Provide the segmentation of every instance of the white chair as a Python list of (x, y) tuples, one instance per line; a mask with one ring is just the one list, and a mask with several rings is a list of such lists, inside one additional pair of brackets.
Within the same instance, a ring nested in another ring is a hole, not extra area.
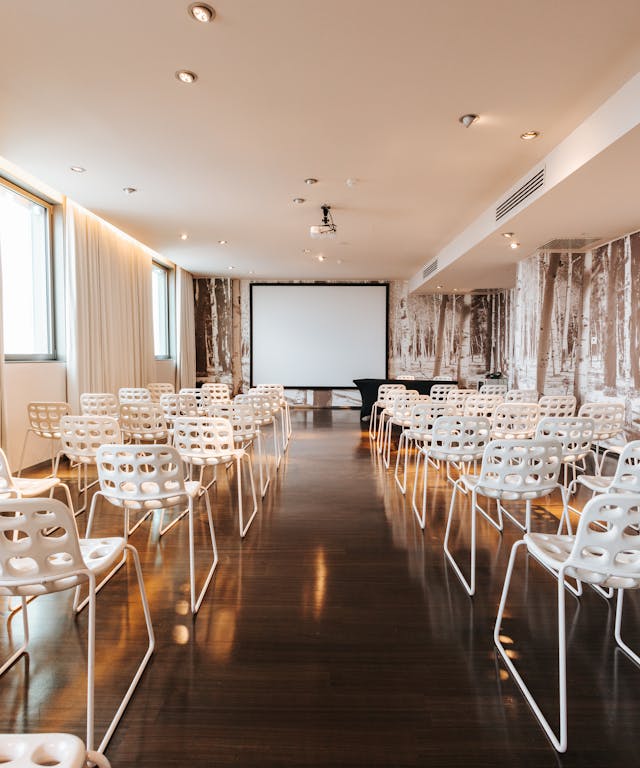
[(452, 388), (447, 393), (446, 401), (448, 405), (455, 407), (457, 415), (463, 415), (464, 411), (464, 408), (467, 397), (478, 394), (476, 389), (466, 389)]
[(40, 733), (36, 734), (0, 734), (0, 764), (5, 768), (36, 768), (40, 766), (56, 766), (56, 768), (89, 768), (90, 764), (99, 768), (111, 768), (110, 763), (104, 755), (92, 750), (88, 751), (82, 741), (75, 735), (60, 733)]
[[(251, 457), (244, 449), (235, 447), (233, 428), (231, 422), (227, 419), (211, 417), (192, 418), (180, 417), (174, 421), (174, 443), (184, 462), (191, 467), (198, 467), (202, 478), (205, 467), (215, 467), (234, 462), (236, 467), (237, 493), (240, 536), (245, 536), (257, 512), (257, 503)], [(247, 462), (253, 503), (252, 513), (245, 525), (243, 514), (242, 481), (242, 466), (244, 459)]]
[(506, 391), (505, 402), (538, 403), (538, 393), (536, 390), (528, 389), (514, 389)]
[(537, 403), (511, 401), (503, 403), (497, 406), (493, 416), (491, 434), (493, 439), (525, 439), (534, 437), (539, 416), (539, 411)]
[(500, 394), (491, 394), (477, 393), (472, 395), (467, 396), (465, 400), (463, 415), (477, 417), (482, 417), (492, 419), (493, 415), (498, 407), (504, 402), (504, 395)]
[(151, 401), (151, 393), (147, 388), (137, 387), (123, 387), (119, 389), (118, 396), (119, 403), (122, 404), (126, 403), (129, 404), (143, 403)]
[[(261, 498), (264, 498), (270, 482), (269, 462), (263, 438), (263, 428), (274, 424), (274, 418), (269, 398), (257, 393), (252, 394), (240, 394), (235, 396), (233, 405), (250, 406), (253, 414), (253, 422), (257, 430), (256, 442), (258, 449), (260, 488)], [(277, 433), (274, 427), (273, 433), (274, 447), (274, 468), (277, 455)], [(263, 460), (265, 469), (263, 474)], [(218, 415), (214, 413), (210, 415)]]
[(109, 393), (82, 393), (80, 396), (80, 404), (81, 414), (87, 416), (109, 416), (117, 419), (119, 415), (119, 406), (117, 397), (113, 394)]
[[(271, 387), (264, 386), (261, 388), (255, 387), (249, 390), (249, 394), (257, 394), (262, 396), (268, 404), (271, 410), (273, 418), (272, 426), (274, 435), (275, 463), (276, 471), (280, 466), (283, 453), (286, 446), (286, 417), (282, 401), (282, 396), (278, 390)], [(280, 438), (278, 438), (278, 429), (280, 429)], [(277, 427), (280, 423), (280, 428)]]
[(231, 394), (229, 386), (225, 383), (213, 382), (204, 382), (201, 388), (207, 395), (210, 403), (217, 402), (231, 401)]
[[(455, 415), (445, 415), (436, 419), (432, 427), (429, 442), (420, 447), (417, 454), (412, 497), (412, 507), (421, 528), (425, 528), (426, 518), (426, 499), (428, 483), (428, 464), (435, 462), (444, 462), (447, 467), (447, 479), (452, 483), (456, 483), (450, 473), (450, 466), (454, 466), (459, 473), (469, 472), (471, 464), (481, 460), (486, 446), (490, 439), (490, 421), (482, 417), (467, 417)], [(416, 498), (420, 477), (420, 466), (423, 462), (422, 483), (422, 510), (418, 510)]]
[[(87, 529), (88, 536), (92, 529), (97, 501), (101, 497), (124, 512), (124, 533), (125, 539), (134, 532), (139, 525), (156, 510), (161, 510), (160, 537), (172, 529), (179, 520), (188, 514), (189, 532), (189, 565), (191, 612), (195, 615), (198, 611), (218, 563), (218, 557), (212, 513), (208, 494), (204, 493), (212, 552), (212, 560), (203, 586), (197, 595), (195, 580), (194, 501), (199, 495), (202, 488), (198, 481), (185, 481), (183, 464), (176, 447), (164, 445), (139, 445), (122, 444), (101, 446), (97, 453), (97, 464), (100, 490), (95, 493), (92, 500)], [(165, 512), (184, 507), (167, 526), (163, 527)], [(131, 512), (142, 512), (142, 518), (130, 529), (130, 516)], [(123, 559), (98, 586), (99, 590), (124, 563)]]
[(209, 391), (201, 388), (185, 388), (180, 389), (178, 394), (182, 396), (186, 396), (191, 399), (195, 399), (200, 415), (204, 415), (205, 410), (209, 404), (210, 400)]
[(164, 416), (164, 411), (161, 404), (150, 400), (136, 403), (125, 403), (120, 406), (120, 425), (124, 439), (136, 443), (148, 443), (167, 442), (170, 435)]
[(584, 472), (586, 468), (585, 461), (588, 455), (594, 455), (591, 447), (595, 427), (592, 419), (581, 417), (545, 417), (538, 422), (536, 433), (536, 438), (550, 438), (559, 440), (562, 446), (562, 460), (564, 468), (564, 484), (568, 487), (567, 468), (572, 467), (573, 481), (577, 479), (578, 461), (583, 465), (579, 468)]
[[(0, 595), (21, 597), (24, 634), (24, 644), (10, 656), (0, 669), (0, 675), (7, 671), (28, 649), (29, 629), (27, 598), (77, 588), (88, 583), (89, 618), (87, 664), (87, 728), (86, 743), (88, 750), (92, 750), (94, 741), (94, 711), (96, 599), (96, 576), (108, 570), (126, 551), (133, 560), (147, 628), (148, 644), (146, 652), (97, 750), (103, 752), (117, 726), (145, 668), (154, 650), (154, 634), (137, 551), (122, 538), (79, 539), (74, 516), (68, 507), (58, 500), (38, 498), (29, 500), (0, 501)], [(45, 535), (52, 529), (56, 529), (56, 535)], [(54, 656), (46, 663), (55, 664)], [(73, 607), (79, 611), (76, 600)]]
[(87, 506), (89, 488), (96, 484), (97, 480), (89, 484), (88, 479), (88, 466), (96, 464), (97, 451), (100, 446), (105, 444), (122, 442), (120, 427), (116, 419), (108, 416), (63, 416), (60, 422), (61, 446), (56, 462), (56, 475), (58, 468), (58, 463), (61, 455), (65, 454), (72, 463), (77, 465), (77, 471), (78, 493), (80, 497), (84, 494), (84, 501), (78, 509), (76, 514), (83, 512)]
[(572, 495), (579, 484), (591, 491), (593, 495), (605, 493), (635, 493), (640, 494), (640, 440), (628, 442), (622, 451), (618, 460), (614, 476), (590, 475), (583, 474), (577, 477), (569, 486), (569, 491)]
[(552, 417), (557, 418), (563, 418), (575, 416), (576, 402), (576, 397), (569, 395), (548, 395), (540, 397), (538, 402), (540, 418)]
[(29, 403), (27, 407), (28, 413), (29, 426), (26, 432), (19, 463), (18, 478), (22, 471), (29, 436), (33, 435), (50, 441), (51, 449), (51, 466), (53, 474), (55, 462), (56, 445), (60, 438), (59, 423), (61, 418), (71, 412), (70, 404), (63, 402), (51, 402), (40, 401)]
[(12, 476), (10, 467), (5, 453), (0, 449), (0, 499), (17, 498), (34, 498), (43, 497), (49, 494), (52, 498), (55, 488), (61, 488), (64, 492), (69, 509), (74, 510), (68, 485), (62, 482), (56, 475), (43, 478), (25, 478)]
[(415, 390), (406, 390), (393, 393), (390, 399), (390, 405), (381, 413), (384, 418), (384, 432), (382, 441), (378, 448), (378, 452), (382, 454), (385, 467), (389, 469), (392, 438), (392, 432), (394, 425), (403, 428), (410, 426), (411, 410), (415, 404), (419, 401), (420, 397), (419, 393)]
[(483, 384), (480, 388), (479, 393), (486, 395), (502, 395), (504, 400), (508, 387), (504, 384)]
[[(448, 406), (443, 402), (428, 402), (418, 401), (412, 406), (407, 424), (402, 430), (399, 439), (394, 476), (395, 480), (403, 495), (406, 491), (406, 487), (409, 451), (412, 446), (422, 447), (430, 442), (433, 423), (439, 417), (445, 415)], [(404, 468), (402, 482), (398, 476), (401, 455), (404, 448)]]
[[(503, 528), (503, 512), (524, 531), (529, 531), (531, 526), (531, 502), (549, 495), (555, 490), (559, 490), (563, 500), (563, 515), (567, 515), (565, 488), (557, 482), (561, 465), (562, 447), (557, 440), (493, 440), (486, 446), (479, 475), (462, 474), (453, 487), (444, 541), (445, 554), (469, 595), (475, 594), (476, 576), (476, 520), (478, 511), (500, 532)], [(471, 493), (471, 565), (469, 582), (464, 576), (448, 546), (456, 501), (457, 491), (463, 488)], [(497, 523), (477, 502), (478, 495), (501, 502), (506, 501), (525, 501), (526, 507), (524, 525), (504, 509), (501, 504), (497, 503), (498, 519)]]
[(160, 399), (163, 394), (171, 394), (175, 393), (175, 388), (173, 384), (164, 382), (154, 382), (148, 384), (147, 388), (153, 401), (160, 402)]
[(269, 395), (279, 403), (279, 411), (281, 418), (281, 426), (283, 451), (287, 450), (290, 436), (292, 432), (290, 410), (289, 404), (284, 394), (284, 389), (283, 385), (277, 384), (263, 384), (255, 386), (255, 390), (260, 393)]
[(429, 394), (432, 402), (447, 402), (448, 393), (453, 390), (457, 390), (457, 385), (453, 384), (433, 384), (430, 389)]
[[(494, 631), (494, 642), (505, 664), (556, 750), (563, 753), (567, 747), (567, 687), (566, 668), (567, 654), (565, 604), (566, 577), (599, 586), (603, 590), (617, 590), (614, 636), (617, 644), (636, 665), (640, 666), (640, 658), (622, 639), (621, 630), (624, 590), (640, 588), (640, 537), (628, 534), (632, 526), (636, 529), (640, 524), (640, 496), (636, 494), (607, 494), (590, 500), (585, 506), (575, 536), (528, 533), (512, 547)], [(518, 551), (523, 547), (557, 579), (559, 726), (558, 734), (542, 712), (540, 707), (514, 664), (516, 645), (510, 645), (508, 651), (500, 638), (505, 630), (503, 623), (509, 587)]]
[(406, 390), (405, 384), (383, 384), (378, 387), (378, 394), (377, 399), (372, 406), (369, 424), (369, 436), (372, 440), (377, 437), (378, 429), (379, 413), (383, 411), (388, 405), (388, 396), (391, 392)]
[(578, 415), (587, 418), (593, 419), (595, 427), (594, 434), (594, 456), (596, 463), (596, 474), (601, 474), (603, 460), (598, 461), (599, 450), (603, 442), (620, 436), (623, 431), (625, 415), (625, 408), (624, 403), (612, 401), (585, 403), (579, 409)]

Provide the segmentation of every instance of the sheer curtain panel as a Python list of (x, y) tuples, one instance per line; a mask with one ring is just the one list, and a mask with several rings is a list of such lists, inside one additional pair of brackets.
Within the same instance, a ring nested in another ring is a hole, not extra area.
[(176, 273), (176, 306), (177, 328), (177, 346), (176, 385), (178, 390), (183, 387), (195, 388), (196, 382), (195, 315), (194, 293), (193, 278), (192, 274), (178, 267)]
[(68, 399), (75, 413), (79, 405), (79, 395), (83, 392), (117, 392), (121, 386), (144, 386), (155, 377), (151, 280), (152, 258), (150, 251), (96, 216), (72, 203), (67, 201), (66, 214), (67, 338), (67, 353)]

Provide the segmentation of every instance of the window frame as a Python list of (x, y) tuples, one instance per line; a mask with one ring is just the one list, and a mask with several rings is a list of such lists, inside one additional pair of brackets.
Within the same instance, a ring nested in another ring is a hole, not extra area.
[[(167, 354), (163, 355), (156, 354), (155, 347), (155, 337), (154, 340), (154, 356), (155, 360), (169, 360), (173, 359), (172, 352), (171, 317), (171, 303), (170, 299), (171, 291), (171, 280), (172, 270), (166, 265), (156, 259), (152, 259), (152, 274), (154, 269), (158, 269), (164, 272), (166, 277), (165, 286), (166, 325), (165, 329), (166, 337), (166, 344)], [(153, 289), (152, 291), (152, 311), (153, 309)]]
[(49, 353), (29, 354), (22, 353), (16, 354), (4, 353), (5, 362), (35, 362), (54, 361), (58, 360), (58, 355), (56, 342), (57, 336), (55, 298), (55, 282), (53, 244), (54, 205), (43, 198), (16, 184), (0, 175), (0, 186), (5, 188), (43, 207), (46, 213), (45, 247), (46, 251), (46, 310)]

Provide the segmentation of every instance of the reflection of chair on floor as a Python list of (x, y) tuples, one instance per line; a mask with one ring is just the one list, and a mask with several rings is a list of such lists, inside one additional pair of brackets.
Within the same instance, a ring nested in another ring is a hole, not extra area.
[[(154, 635), (137, 551), (122, 538), (79, 539), (73, 514), (69, 508), (57, 499), (39, 499), (0, 501), (0, 595), (21, 597), (24, 634), (24, 644), (10, 656), (0, 669), (1, 676), (28, 650), (29, 632), (27, 598), (81, 587), (84, 583), (88, 584), (89, 623), (87, 661), (87, 749), (93, 749), (94, 727), (95, 635), (96, 619), (95, 605), (96, 595), (96, 576), (110, 569), (127, 552), (133, 559), (147, 628), (148, 648), (97, 750), (103, 752), (120, 720), (154, 649)], [(79, 610), (76, 599), (73, 608)]]
[[(585, 505), (575, 536), (528, 533), (512, 547), (494, 631), (494, 642), (505, 664), (556, 750), (563, 753), (567, 747), (567, 688), (566, 671), (567, 649), (565, 619), (565, 579), (570, 578), (595, 584), (604, 590), (612, 589), (617, 591), (617, 600), (614, 635), (617, 644), (636, 665), (640, 666), (640, 658), (622, 639), (621, 630), (624, 590), (640, 588), (640, 536), (636, 528), (640, 523), (640, 497), (636, 494), (607, 494), (592, 499)], [(558, 681), (560, 714), (557, 734), (542, 712), (533, 695), (517, 670), (512, 659), (514, 648), (505, 649), (501, 636), (508, 592), (517, 553), (522, 546), (557, 579), (558, 663)]]
[(87, 768), (91, 763), (99, 768), (110, 768), (110, 763), (104, 755), (94, 751), (87, 751), (83, 742), (75, 735), (60, 733), (40, 733), (36, 734), (0, 734), (0, 764), (5, 768), (37, 768), (37, 766), (56, 766), (56, 768)]

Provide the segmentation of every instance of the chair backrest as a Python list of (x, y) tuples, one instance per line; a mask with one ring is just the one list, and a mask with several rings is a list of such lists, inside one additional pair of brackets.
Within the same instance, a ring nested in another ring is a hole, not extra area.
[(612, 401), (585, 403), (579, 409), (578, 415), (593, 419), (595, 424), (594, 440), (603, 440), (615, 437), (621, 432), (624, 424), (625, 412), (625, 408), (624, 403)]
[(640, 493), (640, 440), (628, 442), (619, 457), (615, 472), (611, 484), (611, 490), (624, 493), (631, 492)]
[(640, 494), (601, 494), (594, 497), (585, 504), (580, 517), (572, 548), (566, 563), (568, 575), (586, 582), (598, 584), (604, 588), (625, 589), (636, 589), (640, 587), (640, 537), (636, 534), (640, 521)]
[(496, 437), (508, 437), (518, 439), (533, 437), (535, 432), (539, 416), (539, 411), (537, 403), (523, 402), (506, 402), (497, 406), (493, 416), (492, 425), (492, 435)]
[(153, 401), (160, 402), (160, 399), (163, 394), (171, 394), (175, 393), (175, 388), (173, 384), (166, 382), (154, 382), (148, 384), (147, 387)]
[(81, 554), (77, 529), (73, 513), (61, 501), (51, 498), (0, 500), (0, 596), (27, 596), (59, 591), (75, 586), (84, 579), (75, 577), (74, 572), (86, 571), (86, 565)]
[(547, 494), (556, 488), (562, 460), (562, 447), (559, 441), (551, 439), (528, 439), (524, 440), (506, 439), (499, 439), (490, 441), (484, 452), (478, 485), (480, 492), (485, 495), (497, 498), (512, 499), (538, 498)]
[(261, 396), (270, 409), (273, 415), (277, 414), (281, 409), (283, 402), (282, 396), (276, 389), (267, 387), (265, 384), (261, 388), (255, 387), (249, 390), (249, 394)]
[(184, 502), (185, 491), (183, 466), (179, 453), (173, 446), (163, 445), (143, 445), (111, 444), (98, 447), (96, 463), (101, 491), (110, 502), (118, 506), (129, 506), (134, 509), (154, 500), (164, 500), (167, 507)]
[(445, 375), (436, 375), (438, 376), (433, 376), (432, 379), (434, 381), (446, 381), (450, 379), (452, 377)]
[(137, 387), (121, 387), (118, 392), (118, 397), (120, 404), (127, 403), (137, 403), (151, 401), (151, 393), (147, 388)]
[(463, 414), (466, 416), (482, 416), (491, 419), (498, 406), (504, 402), (504, 394), (489, 394), (477, 393), (469, 396), (465, 399)]
[(445, 402), (447, 398), (449, 392), (457, 389), (457, 385), (453, 384), (435, 384), (431, 386), (429, 394), (432, 401), (435, 402)]
[(231, 401), (231, 396), (230, 389), (227, 384), (218, 382), (204, 382), (201, 387), (202, 391), (206, 393), (209, 403), (216, 402)]
[(120, 406), (120, 425), (123, 432), (130, 435), (143, 435), (160, 434), (166, 431), (167, 427), (165, 421), (163, 408), (161, 404), (150, 400), (137, 403), (125, 403)]
[(235, 441), (238, 441), (243, 439), (248, 440), (253, 439), (257, 434), (259, 428), (258, 421), (253, 405), (250, 403), (235, 402), (229, 406), (231, 408), (229, 416), (225, 416), (222, 410), (214, 415), (230, 419), (233, 429)]
[(453, 388), (448, 391), (447, 394), (446, 400), (448, 404), (456, 408), (456, 411), (461, 414), (463, 413), (466, 400), (470, 395), (477, 395), (477, 390), (471, 389), (465, 389)]
[(64, 402), (50, 402), (40, 401), (38, 402), (30, 402), (27, 407), (30, 427), (33, 432), (43, 437), (52, 438), (59, 438), (60, 433), (59, 428), (59, 422), (62, 417), (71, 413), (71, 409), (69, 404)]
[(396, 376), (397, 381), (398, 380), (406, 380), (410, 381), (415, 380), (415, 376), (411, 374), (401, 374)]
[(388, 408), (392, 414), (392, 418), (405, 420), (409, 418), (411, 414), (411, 410), (413, 406), (419, 399), (419, 393), (415, 390), (400, 390), (391, 394), (389, 402)]
[(447, 407), (446, 403), (438, 403), (418, 401), (411, 407), (409, 419), (409, 428), (414, 431), (423, 433), (430, 432), (436, 419), (446, 414)]
[(82, 393), (80, 396), (80, 404), (81, 414), (87, 416), (108, 416), (117, 418), (119, 414), (119, 409), (118, 398), (113, 393)]
[(581, 417), (546, 417), (539, 420), (536, 431), (536, 438), (552, 438), (558, 440), (562, 446), (563, 458), (571, 460), (577, 460), (582, 458), (590, 452), (594, 433), (594, 423), (592, 419)]
[(548, 395), (540, 397), (538, 402), (541, 418), (550, 417), (570, 417), (575, 414), (576, 402), (576, 397), (569, 395)]
[(431, 430), (431, 437), (430, 454), (444, 460), (462, 462), (476, 460), (482, 457), (484, 450), (490, 439), (490, 420), (484, 417), (476, 417), (453, 415), (454, 416), (445, 415), (436, 419)]
[(271, 400), (266, 395), (255, 392), (254, 393), (240, 394), (236, 395), (234, 399), (234, 404), (250, 404), (254, 412), (254, 417), (258, 424), (270, 424), (273, 420), (273, 411), (271, 405)]
[(388, 403), (390, 396), (398, 392), (406, 390), (406, 385), (402, 384), (383, 384), (378, 387), (378, 392), (377, 399), (385, 408)]
[(483, 384), (479, 389), (480, 394), (493, 395), (506, 395), (507, 389), (507, 385), (503, 384)]
[(206, 408), (209, 403), (209, 391), (201, 388), (181, 388), (178, 395), (187, 396), (194, 399), (198, 408)]
[(102, 445), (122, 442), (120, 427), (116, 419), (109, 416), (66, 416), (61, 419), (60, 425), (61, 429), (61, 449), (73, 462), (88, 463), (94, 463), (98, 448)]
[(505, 402), (538, 403), (538, 393), (536, 390), (528, 389), (514, 389), (506, 391)]
[(214, 417), (201, 417), (197, 418), (179, 417), (174, 422), (174, 445), (180, 451), (191, 456), (199, 454), (218, 454), (227, 453), (234, 448), (233, 427), (229, 419)]

